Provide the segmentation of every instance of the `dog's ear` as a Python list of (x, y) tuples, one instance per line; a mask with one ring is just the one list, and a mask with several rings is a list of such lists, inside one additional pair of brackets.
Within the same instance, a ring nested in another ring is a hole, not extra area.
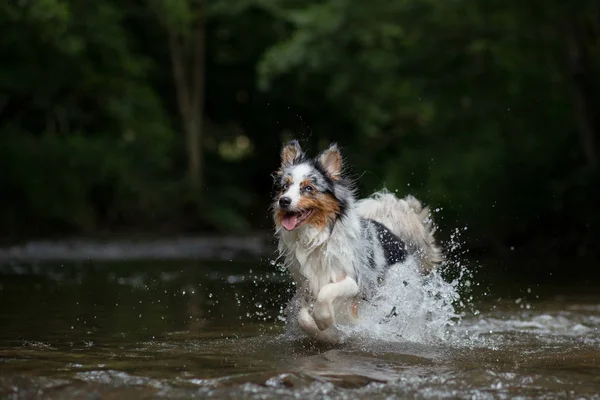
[(302, 150), (298, 141), (296, 140), (292, 140), (285, 145), (282, 150), (281, 155), (281, 159), (282, 165), (292, 165), (301, 159), (303, 156)]
[(332, 143), (324, 152), (322, 152), (318, 159), (319, 162), (326, 172), (331, 179), (338, 180), (341, 178), (342, 168), (342, 157), (339, 149), (336, 143)]

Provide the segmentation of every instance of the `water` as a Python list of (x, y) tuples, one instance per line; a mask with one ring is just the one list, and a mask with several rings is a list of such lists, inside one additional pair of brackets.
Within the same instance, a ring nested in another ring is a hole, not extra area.
[[(339, 399), (362, 398), (600, 398), (600, 292), (597, 287), (548, 288), (523, 283), (476, 286), (476, 279), (468, 282), (476, 289), (475, 300), (468, 303), (469, 293), (456, 298), (457, 281), (449, 284), (436, 278), (426, 282), (429, 291), (417, 290), (416, 277), (405, 270), (392, 285), (377, 307), (361, 309), (364, 325), (346, 332), (346, 340), (341, 345), (323, 345), (304, 339), (287, 330), (280, 314), (291, 295), (291, 283), (267, 262), (167, 262), (53, 263), (6, 263), (0, 266), (0, 398), (9, 398), (253, 398), (324, 398)], [(389, 311), (384, 305), (390, 296), (403, 305), (388, 323), (378, 324)]]

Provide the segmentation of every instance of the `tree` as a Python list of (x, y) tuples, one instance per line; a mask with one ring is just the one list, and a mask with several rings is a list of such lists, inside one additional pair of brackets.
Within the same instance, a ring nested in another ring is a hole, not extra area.
[(204, 132), (205, 76), (206, 36), (206, 0), (186, 0), (182, 1), (162, 0), (150, 0), (155, 12), (167, 34), (172, 67), (172, 71), (182, 128), (185, 133), (188, 167), (188, 177), (192, 189), (197, 196), (203, 182), (203, 153), (202, 149)]

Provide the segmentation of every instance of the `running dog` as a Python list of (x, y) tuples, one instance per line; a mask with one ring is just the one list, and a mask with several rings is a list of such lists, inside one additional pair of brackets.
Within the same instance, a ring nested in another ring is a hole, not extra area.
[(274, 175), (275, 192), (273, 210), (279, 256), (295, 281), (298, 305), (296, 318), (301, 328), (312, 337), (327, 340), (326, 330), (335, 324), (351, 324), (358, 320), (358, 301), (371, 299), (391, 266), (404, 262), (408, 256), (415, 256), (423, 273), (428, 273), (442, 262), (442, 253), (433, 236), (435, 229), (428, 210), (412, 195), (401, 199), (384, 190), (357, 201), (353, 183), (344, 172), (342, 155), (336, 144), (332, 144), (316, 158), (308, 158), (294, 139), (282, 148), (281, 165)]

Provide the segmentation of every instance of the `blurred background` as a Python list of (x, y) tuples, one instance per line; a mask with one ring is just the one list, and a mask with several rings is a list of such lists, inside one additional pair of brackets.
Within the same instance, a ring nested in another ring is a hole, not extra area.
[(5, 245), (38, 238), (197, 235), (271, 235), (271, 174), (278, 166), (281, 143), (295, 137), (313, 154), (334, 140), (341, 145), (362, 196), (384, 186), (400, 195), (411, 193), (433, 208), (441, 239), (447, 242), (459, 231), (468, 253), (503, 266), (524, 273), (588, 277), (597, 275), (600, 223), (599, 161), (600, 111), (600, 3), (595, 0), (465, 1), (411, 0), (386, 1), (310, 0), (10, 0), (0, 3), (0, 189), (0, 239)]

